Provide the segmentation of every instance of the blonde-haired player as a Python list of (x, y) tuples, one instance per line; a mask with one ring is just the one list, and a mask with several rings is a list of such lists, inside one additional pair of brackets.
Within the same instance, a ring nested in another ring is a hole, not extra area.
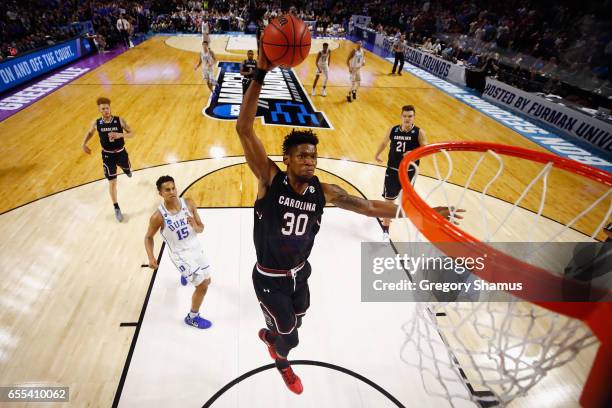
[(357, 47), (352, 50), (347, 59), (347, 64), (350, 76), (351, 85), (351, 89), (347, 96), (347, 101), (351, 102), (356, 99), (357, 95), (357, 89), (359, 88), (361, 79), (360, 74), (360, 70), (365, 64), (365, 54), (362, 45), (362, 41), (357, 41)]
[(316, 95), (316, 87), (320, 74), (323, 74), (323, 83), (321, 95), (326, 97), (326, 86), (328, 81), (329, 71), (329, 67), (331, 59), (331, 50), (329, 50), (328, 43), (323, 43), (322, 50), (318, 52), (317, 56), (316, 63), (317, 68), (312, 90), (311, 95), (314, 96)]
[(214, 92), (215, 81), (214, 74), (214, 65), (216, 62), (216, 57), (213, 51), (209, 47), (208, 41), (202, 41), (202, 47), (203, 49), (200, 54), (197, 65), (195, 66), (194, 70), (197, 70), (202, 64), (203, 77), (210, 91)]

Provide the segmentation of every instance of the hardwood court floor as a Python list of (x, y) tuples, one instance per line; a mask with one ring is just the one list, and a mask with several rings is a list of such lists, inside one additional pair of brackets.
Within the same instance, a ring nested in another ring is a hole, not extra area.
[[(201, 74), (193, 70), (198, 55), (165, 45), (166, 37), (154, 37), (53, 93), (0, 124), (3, 146), (0, 158), (0, 180), (4, 199), (0, 205), (0, 228), (5, 235), (0, 247), (3, 278), (0, 288), (0, 384), (30, 381), (54, 382), (70, 386), (73, 406), (109, 406), (112, 402), (135, 330), (118, 324), (138, 321), (153, 272), (139, 267), (146, 259), (142, 242), (148, 219), (159, 201), (153, 183), (161, 174), (173, 174), (181, 191), (204, 174), (242, 161), (242, 151), (232, 122), (215, 121), (200, 114), (210, 93), (201, 82)], [(326, 175), (328, 181), (344, 183), (338, 176), (353, 184), (369, 198), (378, 198), (382, 189), (383, 169), (374, 165), (374, 151), (390, 127), (398, 122), (401, 105), (414, 104), (417, 110), (417, 124), (427, 131), (429, 143), (451, 140), (475, 140), (503, 143), (541, 150), (537, 145), (409, 74), (398, 77), (387, 76), (391, 64), (368, 52), (358, 99), (349, 105), (344, 98), (349, 86), (345, 62), (353, 43), (339, 41), (339, 48), (333, 52), (328, 96), (312, 98), (317, 109), (325, 112), (335, 129), (319, 131), (319, 156), (365, 163), (358, 171), (336, 159), (325, 163), (328, 169), (335, 165), (334, 173)], [(135, 174), (132, 180), (119, 176), (119, 201), (127, 217), (121, 225), (114, 220), (102, 171), (98, 140), (91, 140), (92, 156), (85, 155), (80, 147), (85, 130), (98, 115), (95, 99), (100, 95), (111, 98), (113, 114), (124, 117), (137, 136), (126, 143)], [(254, 180), (243, 164), (205, 179), (189, 192), (199, 206), (252, 206)], [(551, 218), (567, 221), (580, 207), (566, 197), (579, 196), (581, 201), (597, 196), (598, 186), (584, 186), (571, 177), (554, 175), (558, 190), (552, 189), (545, 213)], [(278, 155), (286, 128), (256, 124), (256, 130), (269, 154)], [(308, 91), (314, 76), (314, 55), (294, 70)], [(491, 193), (505, 200), (515, 199), (520, 188), (503, 178)], [(457, 181), (467, 177), (475, 157), (459, 157), (455, 165)], [(578, 397), (580, 385), (573, 384), (560, 401), (569, 407)], [(535, 174), (540, 167), (515, 164), (515, 172), (525, 178)], [(424, 160), (422, 173), (434, 175), (432, 162)], [(525, 207), (534, 209), (538, 203), (536, 195), (529, 196)], [(223, 149), (225, 159), (215, 159), (211, 147)], [(580, 228), (586, 230), (596, 224), (592, 216)], [(485, 163), (485, 173), (494, 170), (494, 163)], [(223, 60), (241, 61), (241, 57), (224, 56)], [(475, 187), (484, 185), (486, 179), (478, 179)]]

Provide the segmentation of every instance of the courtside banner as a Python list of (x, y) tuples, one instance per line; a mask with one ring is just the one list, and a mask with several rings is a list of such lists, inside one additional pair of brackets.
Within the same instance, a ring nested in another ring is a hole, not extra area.
[(91, 52), (91, 46), (88, 40), (82, 41), (78, 38), (38, 51), (30, 53), (26, 55), (5, 61), (0, 64), (0, 93), (5, 91), (77, 59), (81, 56)]
[(424, 52), (412, 47), (406, 47), (405, 58), (406, 62), (421, 68), (441, 78), (446, 79), (461, 86), (465, 86), (465, 68), (455, 64), (429, 53)]
[(573, 137), (579, 138), (608, 153), (612, 153), (612, 125), (603, 121), (567, 107), (547, 100), (537, 95), (529, 93), (491, 78), (487, 78), (487, 83), (483, 94), (483, 98), (514, 111), (519, 112), (553, 127), (558, 130)]

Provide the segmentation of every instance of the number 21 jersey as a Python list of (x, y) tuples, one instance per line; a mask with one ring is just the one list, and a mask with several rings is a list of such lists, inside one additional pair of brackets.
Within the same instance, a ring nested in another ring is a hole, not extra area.
[[(403, 158), (404, 154), (419, 147), (420, 147), (419, 138), (419, 129), (417, 126), (413, 126), (409, 131), (402, 131), (400, 124), (392, 128), (389, 135), (390, 143), (390, 148), (388, 158), (388, 168), (392, 170), (397, 170)], [(418, 160), (416, 164), (418, 165)]]

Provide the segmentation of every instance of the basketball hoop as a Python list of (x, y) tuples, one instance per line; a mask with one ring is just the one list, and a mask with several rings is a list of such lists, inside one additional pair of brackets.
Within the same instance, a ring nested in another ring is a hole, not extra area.
[[(456, 398), (474, 401), (483, 406), (502, 406), (523, 395), (551, 370), (573, 359), (580, 350), (599, 341), (600, 345), (580, 400), (582, 405), (588, 407), (603, 407), (612, 372), (612, 291), (606, 287), (594, 288), (603, 302), (572, 302), (550, 301), (564, 288), (580, 288), (584, 283), (554, 273), (546, 268), (503, 252), (492, 245), (499, 231), (509, 227), (509, 219), (520, 210), (523, 199), (537, 190), (541, 190), (537, 211), (530, 212), (529, 227), (522, 229), (530, 236), (538, 222), (545, 218), (543, 211), (552, 171), (572, 174), (597, 186), (594, 200), (561, 224), (561, 228), (539, 241), (555, 242), (586, 216), (593, 227), (590, 239), (594, 239), (610, 219), (612, 212), (612, 174), (580, 163), (550, 154), (517, 147), (481, 142), (449, 142), (424, 146), (406, 154), (398, 171), (402, 188), (400, 209), (412, 222), (421, 235), (451, 257), (486, 255), (489, 261), (487, 267), (477, 273), (479, 278), (492, 283), (508, 281), (521, 282), (527, 290), (513, 294), (517, 301), (493, 303), (418, 303), (413, 318), (403, 326), (408, 336), (404, 347), (415, 346), (417, 362), (406, 361), (421, 370), (424, 386), (429, 393), (452, 401)], [(487, 203), (494, 199), (487, 192), (504, 171), (505, 159), (510, 162), (519, 159), (541, 168), (513, 203), (505, 203), (507, 209), (494, 214), (502, 220), (495, 227), (485, 214)], [(453, 210), (448, 220), (431, 207), (442, 205), (455, 208), (461, 208), (467, 194), (478, 195), (476, 211), (467, 213), (465, 217), (482, 218), (479, 237), (454, 224)], [(408, 167), (424, 157), (433, 157), (437, 180), (429, 191), (418, 193), (408, 179)], [(449, 152), (459, 155), (480, 155), (462, 187), (449, 181), (453, 171), (453, 161)], [(485, 158), (497, 164), (497, 170), (487, 172), (493, 177), (475, 194), (471, 183)], [(482, 339), (486, 346), (481, 350), (466, 342), (459, 334), (467, 326)], [(437, 157), (439, 153), (446, 158), (447, 170), (442, 177)], [(427, 203), (433, 194), (446, 202)], [(436, 390), (426, 384), (426, 376), (434, 379)], [(440, 354), (438, 346), (448, 351)], [(454, 197), (447, 191), (454, 188)]]

